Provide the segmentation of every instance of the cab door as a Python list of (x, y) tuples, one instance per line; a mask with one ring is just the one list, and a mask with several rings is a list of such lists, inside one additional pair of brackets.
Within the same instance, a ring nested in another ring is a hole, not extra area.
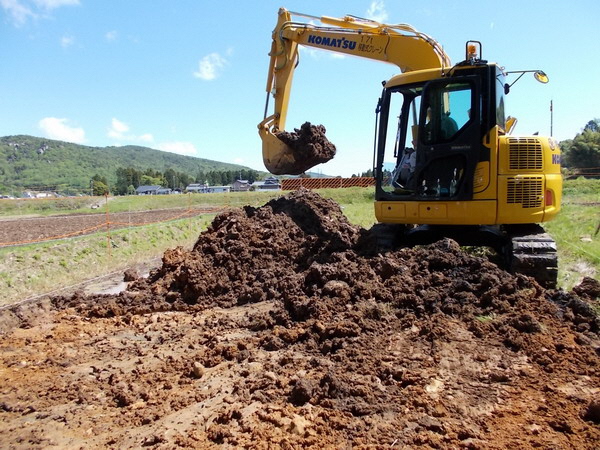
[(419, 123), (419, 136), (416, 154), (415, 184), (414, 189), (422, 200), (442, 199), (447, 200), (471, 200), (473, 196), (473, 179), (476, 166), (483, 159), (490, 157), (488, 149), (482, 145), (482, 127), (481, 82), (477, 76), (464, 76), (437, 80), (428, 83), (423, 90)]

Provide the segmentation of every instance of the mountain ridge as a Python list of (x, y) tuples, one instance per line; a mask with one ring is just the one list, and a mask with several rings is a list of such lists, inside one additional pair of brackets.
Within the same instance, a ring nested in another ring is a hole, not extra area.
[(105, 178), (111, 185), (117, 181), (116, 169), (131, 167), (142, 171), (150, 169), (163, 172), (168, 169), (183, 173), (195, 178), (199, 172), (246, 170), (254, 170), (245, 166), (202, 158), (172, 153), (138, 145), (97, 147), (26, 135), (0, 136), (0, 191), (18, 190), (37, 187), (48, 187), (66, 186), (75, 190), (88, 188), (92, 176), (98, 175)]

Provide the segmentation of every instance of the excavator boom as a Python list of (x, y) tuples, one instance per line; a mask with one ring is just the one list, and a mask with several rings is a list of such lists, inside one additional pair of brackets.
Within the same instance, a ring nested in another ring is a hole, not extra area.
[[(268, 77), (266, 88), (267, 96), (264, 118), (258, 126), (263, 145), (263, 158), (266, 168), (273, 174), (298, 174), (308, 169), (295, 150), (291, 148), (277, 137), (277, 134), (284, 131), (294, 71), (298, 63), (298, 45), (322, 49), (397, 65), (402, 72), (451, 66), (450, 60), (440, 45), (434, 39), (406, 24), (390, 25), (382, 24), (371, 20), (348, 16), (342, 18), (320, 17), (291, 12), (281, 7), (279, 11), (277, 24), (272, 36)], [(319, 21), (322, 25), (318, 26), (308, 22), (292, 21), (293, 15), (314, 21)], [(272, 94), (274, 98), (274, 112), (269, 114), (269, 99)]]

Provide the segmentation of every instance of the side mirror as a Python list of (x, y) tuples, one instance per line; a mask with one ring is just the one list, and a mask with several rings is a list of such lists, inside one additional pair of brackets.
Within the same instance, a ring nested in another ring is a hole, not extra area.
[(549, 82), (549, 78), (543, 71), (539, 70), (527, 70), (523, 71), (514, 71), (506, 72), (505, 75), (512, 74), (520, 74), (511, 84), (504, 84), (504, 90), (505, 94), (508, 94), (511, 87), (526, 73), (533, 72), (534, 78), (539, 82), (545, 84)]

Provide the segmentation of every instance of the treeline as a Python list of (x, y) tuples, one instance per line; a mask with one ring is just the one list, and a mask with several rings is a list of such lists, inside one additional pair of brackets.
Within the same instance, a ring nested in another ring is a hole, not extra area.
[(104, 195), (110, 192), (114, 194), (121, 195), (134, 194), (136, 189), (140, 186), (153, 186), (157, 185), (174, 190), (184, 190), (189, 184), (196, 183), (207, 184), (212, 186), (219, 185), (229, 185), (238, 179), (246, 180), (252, 183), (258, 179), (259, 175), (258, 171), (242, 169), (240, 170), (226, 170), (198, 171), (194, 177), (182, 172), (177, 171), (173, 169), (168, 169), (163, 172), (156, 170), (149, 169), (143, 170), (138, 170), (129, 166), (128, 168), (118, 168), (116, 171), (116, 182), (114, 186), (110, 186), (106, 178), (97, 174), (92, 177), (90, 189), (93, 195)]
[(351, 178), (362, 177), (373, 177), (374, 175), (374, 173), (372, 169), (368, 169), (368, 170), (361, 173), (351, 175)]
[(560, 143), (562, 154), (562, 163), (565, 168), (572, 169), (591, 169), (590, 173), (600, 174), (600, 119), (595, 119), (588, 122), (581, 133), (577, 134), (574, 139), (565, 140)]

